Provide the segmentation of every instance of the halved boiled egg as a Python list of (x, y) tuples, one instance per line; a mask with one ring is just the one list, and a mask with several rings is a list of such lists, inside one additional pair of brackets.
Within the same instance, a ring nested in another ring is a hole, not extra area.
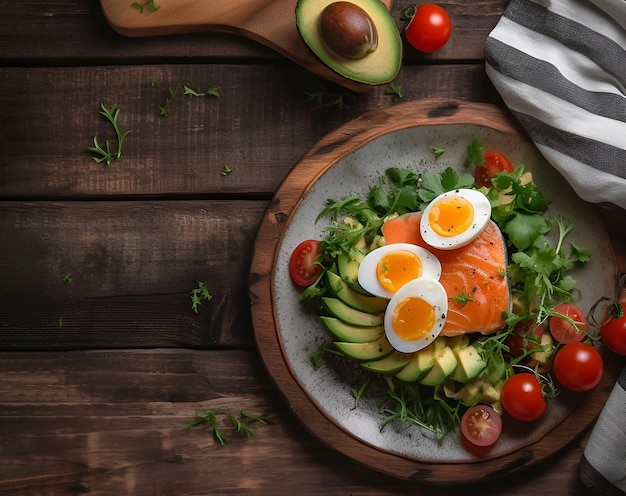
[(424, 211), (420, 224), (420, 231), (425, 242), (433, 247), (444, 250), (449, 250), (465, 246), (475, 239), (487, 225), (491, 215), (491, 204), (485, 195), (479, 191), (468, 189), (457, 189), (440, 195), (433, 200)]
[(396, 243), (380, 247), (367, 254), (361, 262), (358, 271), (358, 281), (362, 288), (376, 296), (391, 298), (401, 288), (409, 282), (417, 278), (424, 277), (438, 280), (441, 274), (441, 265), (438, 259), (426, 249), (415, 245), (404, 243)]
[(424, 348), (433, 342), (444, 326), (448, 309), (448, 299), (445, 289), (439, 281), (429, 278), (419, 278), (408, 283), (398, 290), (389, 303), (385, 312), (384, 325), (386, 336), (391, 345), (397, 350), (404, 353), (411, 353)]

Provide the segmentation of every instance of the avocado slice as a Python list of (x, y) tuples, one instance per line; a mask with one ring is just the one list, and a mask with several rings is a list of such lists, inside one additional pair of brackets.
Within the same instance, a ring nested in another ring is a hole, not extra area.
[(330, 289), (334, 295), (349, 306), (356, 309), (367, 313), (378, 314), (384, 312), (388, 303), (388, 299), (372, 296), (366, 296), (353, 290), (340, 276), (328, 270), (327, 277)]
[(349, 255), (343, 252), (338, 255), (337, 260), (338, 272), (341, 278), (354, 290), (362, 294), (369, 295), (360, 285), (358, 282), (358, 268), (365, 255), (359, 252), (355, 255)]
[(411, 361), (412, 354), (407, 354), (396, 351), (393, 351), (392, 353), (381, 359), (361, 363), (361, 366), (367, 370), (383, 374), (393, 374), (397, 373)]
[(335, 346), (343, 353), (347, 356), (358, 361), (367, 361), (380, 360), (393, 352), (394, 350), (391, 344), (384, 337), (370, 342), (360, 343), (334, 342)]
[(335, 3), (335, 0), (299, 0), (296, 7), (296, 25), (300, 35), (308, 47), (319, 60), (331, 69), (346, 78), (369, 85), (377, 85), (389, 83), (394, 80), (400, 69), (402, 61), (402, 41), (394, 19), (384, 4), (379, 0), (350, 0), (351, 3), (361, 8), (372, 20), (376, 29), (378, 41), (375, 50), (360, 58), (349, 58), (343, 57), (332, 51), (323, 40), (320, 31), (319, 22), (322, 11), (329, 5)]
[(374, 326), (355, 326), (344, 322), (334, 317), (322, 316), (321, 315), (320, 320), (335, 339), (345, 342), (356, 342), (360, 343), (372, 341), (381, 338), (384, 333), (384, 328), (382, 325)]
[(373, 314), (360, 311), (349, 306), (337, 298), (323, 297), (322, 300), (322, 304), (330, 314), (345, 322), (345, 323), (357, 326), (376, 326), (384, 324), (382, 314)]
[(457, 365), (457, 360), (452, 350), (448, 345), (442, 348), (436, 349), (433, 360), (434, 360), (433, 366), (427, 374), (418, 381), (422, 384), (429, 386), (435, 386), (444, 382), (454, 371)]
[(470, 345), (466, 347), (458, 350), (454, 353), (458, 362), (452, 378), (458, 382), (466, 383), (475, 378), (486, 368), (486, 363), (478, 352), (474, 346)]

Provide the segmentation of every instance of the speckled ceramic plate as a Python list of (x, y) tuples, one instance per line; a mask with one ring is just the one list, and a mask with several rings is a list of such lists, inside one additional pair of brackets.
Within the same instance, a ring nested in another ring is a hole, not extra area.
[[(257, 283), (252, 284), (253, 314), (259, 347), (268, 368), (295, 411), (306, 425), (311, 406), (328, 422), (364, 446), (399, 459), (435, 467), (450, 465), (479, 465), (510, 457), (554, 435), (571, 439), (574, 431), (561, 427), (580, 401), (573, 395), (564, 394), (549, 406), (545, 415), (538, 421), (521, 426), (509, 421), (497, 443), (487, 452), (477, 455), (464, 449), (458, 433), (448, 436), (441, 442), (418, 426), (397, 422), (389, 424), (381, 431), (380, 426), (384, 416), (378, 402), (387, 385), (380, 376), (374, 376), (356, 408), (352, 389), (360, 387), (369, 375), (348, 359), (329, 357), (320, 368), (315, 369), (310, 356), (315, 350), (332, 342), (317, 317), (306, 312), (289, 278), (288, 265), (290, 255), (295, 246), (304, 239), (323, 237), (328, 222), (315, 220), (328, 198), (337, 199), (350, 195), (364, 196), (376, 184), (387, 167), (412, 167), (418, 172), (440, 172), (448, 166), (465, 173), (466, 146), (472, 138), (479, 137), (486, 148), (502, 151), (516, 164), (522, 163), (532, 172), (536, 183), (551, 202), (550, 213), (562, 213), (577, 223), (570, 240), (593, 251), (592, 261), (572, 275), (578, 280), (577, 304), (587, 310), (602, 294), (609, 294), (615, 285), (616, 263), (608, 236), (594, 208), (579, 199), (560, 176), (544, 160), (535, 148), (512, 129), (498, 111), (488, 106), (468, 106), (473, 110), (496, 112), (497, 119), (483, 123), (468, 123), (464, 104), (446, 108), (443, 102), (420, 102), (397, 107), (388, 113), (381, 110), (369, 117), (374, 125), (382, 113), (386, 124), (376, 133), (363, 120), (333, 134), (304, 157), (289, 176), (277, 194), (275, 203), (268, 212), (266, 233), (262, 224), (257, 243), (257, 251), (263, 246), (265, 234), (273, 234), (270, 274), (266, 283), (269, 290), (275, 339), (268, 344), (265, 331), (259, 331)], [(308, 427), (318, 436), (324, 425), (323, 420), (320, 425), (308, 423)], [(589, 412), (589, 423), (596, 416), (602, 397)], [(445, 149), (445, 153), (436, 160), (431, 150), (436, 147)], [(375, 464), (374, 468), (403, 477), (407, 476)], [(256, 253), (252, 273), (257, 275), (263, 272), (255, 270), (260, 258)], [(358, 135), (358, 129), (368, 128), (368, 136)], [(458, 480), (472, 479), (468, 474), (456, 476)], [(463, 110), (462, 122), (456, 122), (459, 110)], [(304, 409), (299, 406), (303, 397), (308, 404)], [(299, 391), (297, 395), (291, 394), (294, 384)], [(353, 137), (356, 144), (345, 148)], [(416, 119), (419, 124), (413, 126), (410, 119)], [(440, 476), (447, 477), (445, 469)]]

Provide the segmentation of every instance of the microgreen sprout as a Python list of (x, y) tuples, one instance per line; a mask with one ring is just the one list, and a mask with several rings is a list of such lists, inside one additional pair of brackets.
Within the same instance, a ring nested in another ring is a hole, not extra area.
[(307, 98), (304, 103), (311, 103), (320, 107), (334, 106), (341, 110), (349, 108), (349, 105), (345, 102), (348, 100), (356, 101), (356, 96), (352, 93), (348, 92), (336, 93), (328, 91), (322, 87), (320, 90), (315, 91), (305, 92)]
[(358, 389), (356, 388), (352, 388), (351, 391), (355, 399), (355, 401), (354, 405), (352, 409), (356, 409), (358, 406), (360, 400), (368, 385), (369, 385), (370, 379), (368, 378)]
[(171, 102), (177, 97), (180, 90), (180, 85), (170, 86), (167, 88), (168, 94), (164, 105), (158, 105), (159, 110), (161, 115), (165, 117), (169, 116)]
[(221, 173), (222, 176), (226, 176), (234, 172), (234, 168), (227, 166), (229, 165), (224, 165), (222, 170)]
[(73, 283), (73, 278), (71, 272), (64, 275), (63, 280), (65, 284), (70, 285)]
[[(238, 418), (229, 407), (225, 412), (237, 434), (244, 434), (249, 437), (254, 434), (254, 429), (249, 426), (250, 422), (257, 422), (266, 425), (272, 422), (269, 415), (258, 415), (242, 409)], [(217, 414), (215, 410), (199, 411), (193, 419), (188, 424), (189, 429), (202, 426), (208, 426), (213, 433), (215, 439), (220, 445), (224, 445), (228, 443), (228, 439), (223, 435), (218, 426), (217, 419)]]
[(248, 424), (251, 422), (258, 422), (265, 425), (269, 424), (270, 420), (269, 416), (261, 415), (257, 415), (245, 410), (240, 410), (240, 418), (237, 418), (230, 408), (227, 412), (231, 422), (237, 433), (246, 435), (249, 437), (254, 434), (254, 429)]
[(199, 413), (188, 423), (188, 428), (192, 428), (204, 425), (208, 425), (213, 432), (214, 438), (220, 445), (224, 445), (229, 441), (223, 436), (218, 427), (216, 414), (214, 410), (207, 410)]
[(228, 409), (227, 413), (230, 420), (234, 428), (236, 429), (237, 433), (245, 434), (249, 437), (253, 435), (254, 431), (248, 424), (237, 418), (235, 416), (232, 411), (233, 410)]
[(117, 148), (115, 151), (111, 151), (110, 142), (106, 140), (103, 148), (98, 141), (96, 135), (93, 140), (94, 146), (87, 149), (97, 155), (91, 158), (97, 163), (106, 162), (107, 165), (121, 156), (122, 145), (125, 138), (133, 131), (129, 130), (122, 133), (119, 127), (118, 122), (119, 112), (120, 110), (118, 106), (112, 106), (109, 110), (102, 102), (100, 106), (101, 109), (99, 113), (109, 121), (113, 127), (117, 137)]
[(436, 161), (441, 155), (442, 155), (445, 153), (445, 149), (440, 147), (435, 147), (431, 149), (431, 150)]
[(390, 86), (386, 88), (385, 93), (385, 95), (389, 95), (394, 97), (394, 101), (396, 101), (396, 102), (400, 100), (404, 97), (404, 91), (402, 86), (400, 85), (391, 84)]
[(192, 96), (197, 97), (211, 96), (218, 97), (220, 96), (219, 89), (220, 88), (212, 88), (203, 93), (195, 90), (185, 85), (183, 88), (184, 90), (184, 95)]
[(195, 313), (198, 313), (198, 308), (202, 303), (204, 301), (210, 301), (213, 297), (210, 293), (206, 285), (201, 281), (198, 282), (198, 287), (192, 290), (191, 295), (192, 304), (192, 308)]

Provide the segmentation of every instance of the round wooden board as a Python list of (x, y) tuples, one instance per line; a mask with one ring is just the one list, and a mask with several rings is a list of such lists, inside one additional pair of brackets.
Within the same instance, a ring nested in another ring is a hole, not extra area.
[(294, 211), (320, 175), (339, 160), (376, 138), (393, 131), (423, 125), (471, 124), (493, 129), (499, 132), (511, 135), (511, 139), (526, 140), (521, 130), (514, 125), (503, 111), (491, 105), (440, 99), (407, 102), (385, 109), (372, 111), (332, 132), (306, 153), (281, 185), (262, 220), (256, 240), (250, 275), (250, 293), (253, 324), (258, 347), (266, 367), (290, 408), (309, 431), (324, 443), (351, 458), (371, 468), (398, 478), (433, 483), (460, 484), (495, 478), (525, 470), (559, 451), (588, 429), (601, 410), (621, 370), (622, 361), (608, 354), (602, 382), (593, 390), (585, 394), (575, 409), (559, 426), (531, 444), (524, 444), (519, 450), (496, 458), (459, 463), (434, 463), (418, 461), (381, 450), (364, 443), (341, 428), (321, 411), (293, 375), (286, 361), (278, 334), (272, 288), (274, 264), (283, 234)]

